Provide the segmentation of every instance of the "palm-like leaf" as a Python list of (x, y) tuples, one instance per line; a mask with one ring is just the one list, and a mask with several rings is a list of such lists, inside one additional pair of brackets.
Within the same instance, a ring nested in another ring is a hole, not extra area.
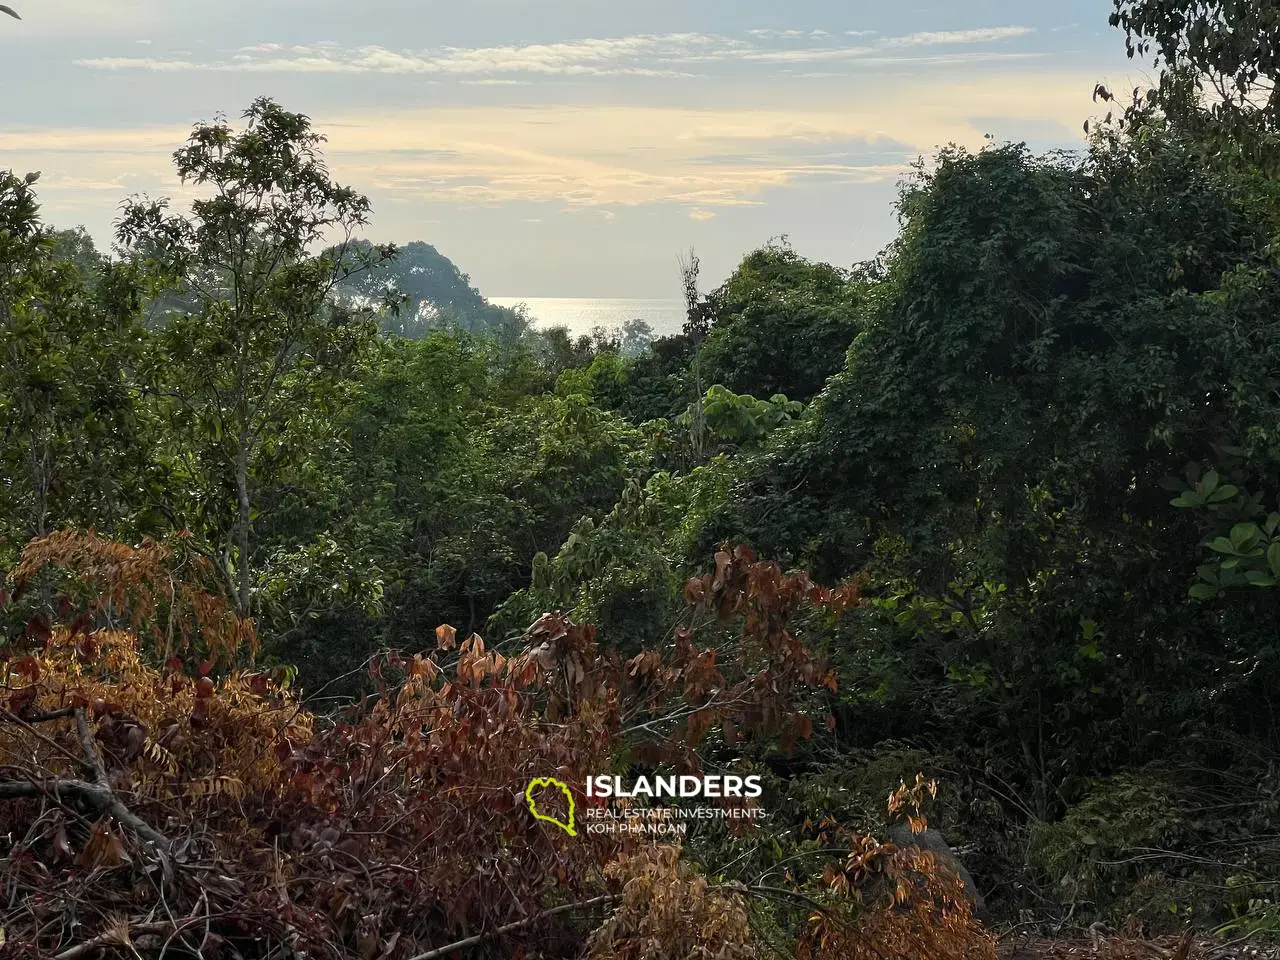
[(16, 19), (21, 19), (18, 13), (8, 6), (0, 4), (0, 13), (8, 14), (10, 16)]

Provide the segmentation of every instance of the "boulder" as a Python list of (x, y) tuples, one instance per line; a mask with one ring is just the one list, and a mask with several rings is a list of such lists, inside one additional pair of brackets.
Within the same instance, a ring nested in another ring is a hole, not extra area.
[(900, 846), (914, 846), (933, 853), (938, 863), (955, 874), (960, 880), (974, 908), (975, 916), (983, 917), (986, 911), (984, 899), (978, 890), (970, 874), (937, 830), (929, 828), (919, 834), (913, 833), (910, 826), (905, 822), (900, 822), (890, 828), (889, 837), (892, 842)]

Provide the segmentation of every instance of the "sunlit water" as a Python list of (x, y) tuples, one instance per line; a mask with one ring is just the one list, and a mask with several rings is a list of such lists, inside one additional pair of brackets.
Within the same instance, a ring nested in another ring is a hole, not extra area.
[(488, 297), (491, 303), (507, 307), (514, 307), (521, 303), (525, 304), (538, 327), (565, 326), (575, 335), (588, 334), (596, 326), (616, 328), (633, 319), (642, 319), (648, 322), (658, 337), (680, 332), (685, 320), (685, 308), (682, 300), (661, 299), (524, 298), (514, 297)]

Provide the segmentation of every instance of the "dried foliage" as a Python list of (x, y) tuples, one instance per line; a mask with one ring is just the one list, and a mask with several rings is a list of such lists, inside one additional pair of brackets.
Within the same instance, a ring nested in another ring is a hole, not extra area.
[[(175, 655), (199, 650), (214, 660), (232, 662), (239, 653), (256, 654), (258, 643), (252, 620), (238, 616), (223, 594), (210, 561), (190, 547), (190, 538), (182, 534), (165, 544), (150, 539), (135, 547), (101, 538), (92, 531), (63, 530), (32, 540), (24, 549), (19, 563), (9, 574), (14, 601), (31, 592), (61, 591), (56, 613), (76, 636), (85, 634), (95, 625), (125, 626), (139, 636), (151, 654), (166, 660)], [(50, 611), (38, 610), (28, 625), (27, 638), (39, 642), (48, 637)]]
[[(51, 569), (59, 572), (54, 621), (7, 647), (0, 719), (5, 761), (0, 776), (0, 919), (7, 955), (79, 957), (122, 948), (142, 957), (180, 949), (202, 957), (427, 960), (463, 946), (537, 943), (542, 956), (677, 957), (755, 957), (747, 902), (779, 891), (711, 886), (675, 848), (630, 834), (567, 833), (534, 820), (524, 805), (524, 787), (534, 777), (557, 777), (578, 791), (588, 776), (624, 759), (698, 769), (698, 745), (714, 727), (725, 740), (807, 737), (817, 691), (836, 686), (834, 674), (790, 629), (801, 614), (835, 615), (858, 601), (856, 584), (832, 591), (758, 560), (744, 547), (720, 551), (714, 572), (689, 583), (690, 613), (668, 646), (626, 659), (597, 645), (594, 629), (552, 612), (533, 624), (511, 657), (442, 625), (432, 651), (381, 654), (368, 665), (377, 692), (338, 718), (315, 717), (272, 675), (154, 656), (156, 650), (202, 645), (229, 660), (253, 632), (200, 586), (198, 562), (180, 568), (173, 548), (151, 543), (133, 549), (87, 535), (59, 534), (31, 544), (12, 579), (19, 593)], [(960, 894), (923, 854), (846, 836), (853, 843), (847, 865), (828, 879), (832, 905), (814, 913), (800, 940), (804, 956), (931, 956), (983, 956), (987, 947)], [(607, 904), (616, 908), (588, 938), (573, 914)], [(808, 897), (798, 890), (781, 891), (794, 904)]]
[(623, 883), (618, 910), (590, 935), (588, 960), (752, 960), (758, 955), (750, 942), (750, 922), (742, 895), (712, 890), (705, 877), (694, 874), (687, 863), (680, 862), (680, 848), (674, 845), (642, 850), (607, 867), (606, 875)]

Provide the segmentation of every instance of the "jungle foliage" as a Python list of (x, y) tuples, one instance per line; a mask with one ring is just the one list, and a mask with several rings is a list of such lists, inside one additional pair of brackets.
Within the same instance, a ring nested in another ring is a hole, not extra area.
[[(1138, 55), (1161, 54), (1160, 84), (1091, 132), (1086, 151), (1037, 155), (1017, 143), (940, 150), (901, 189), (899, 236), (875, 262), (844, 268), (808, 261), (780, 239), (750, 253), (719, 288), (700, 293), (695, 258), (685, 264), (690, 320), (681, 334), (652, 341), (641, 325), (575, 338), (489, 304), (433, 246), (369, 243), (369, 200), (331, 178), (310, 120), (262, 98), (241, 119), (198, 124), (174, 163), (204, 193), (186, 212), (136, 199), (121, 208), (114, 257), (40, 218), (37, 174), (0, 173), (0, 654), (0, 948), (21, 956), (159, 955), (424, 960), (466, 950), (493, 957), (991, 957), (994, 945), (949, 860), (921, 843), (880, 842), (894, 817), (930, 822), (961, 856), (994, 923), (1193, 925), (1237, 934), (1280, 930), (1280, 736), (1272, 696), (1280, 680), (1280, 183), (1273, 168), (1276, 26), (1263, 5), (1117, 0), (1115, 19)], [(529, 778), (725, 770), (762, 776), (769, 820), (699, 826), (681, 843), (545, 831), (521, 804)]]

